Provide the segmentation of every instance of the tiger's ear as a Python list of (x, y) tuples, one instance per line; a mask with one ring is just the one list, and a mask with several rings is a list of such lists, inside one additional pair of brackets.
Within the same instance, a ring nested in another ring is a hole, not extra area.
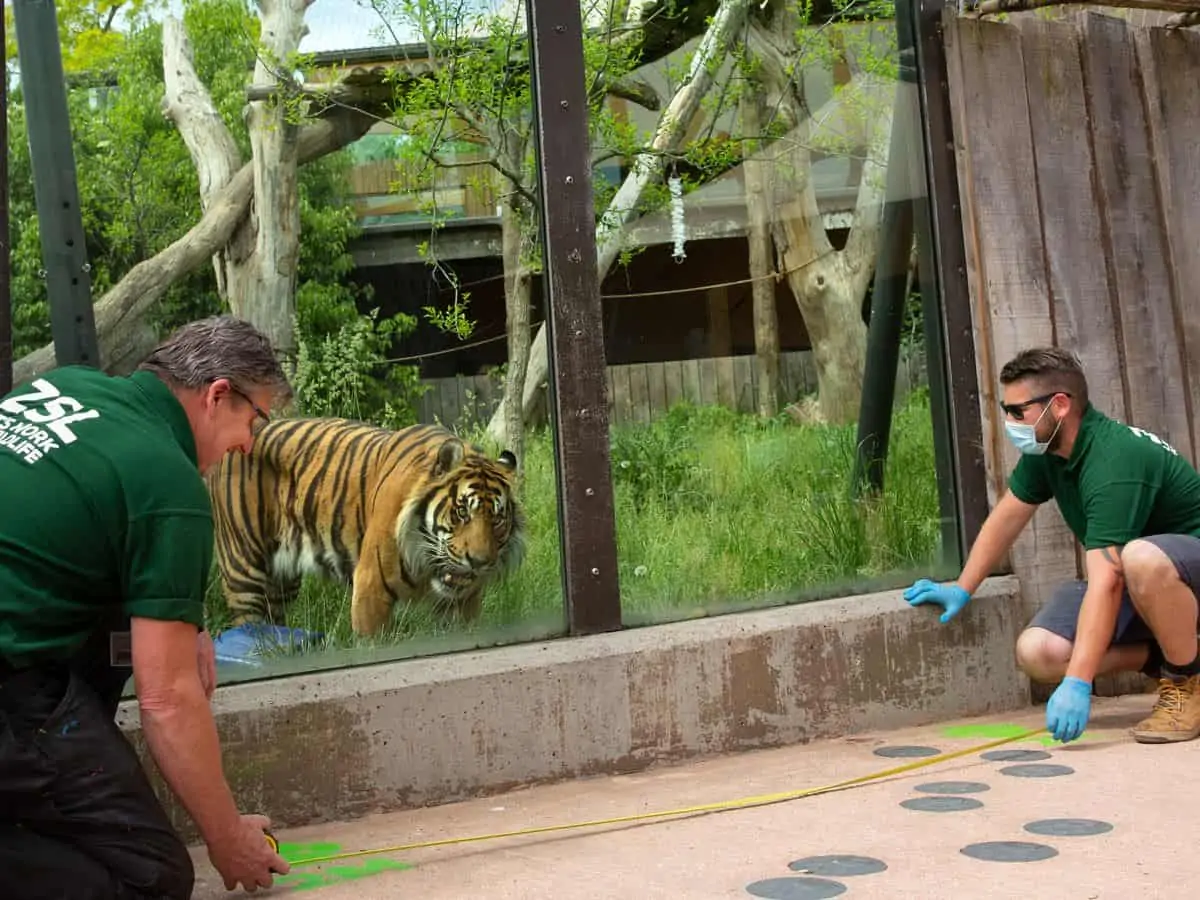
[(435, 463), (433, 469), (433, 476), (438, 477), (451, 471), (458, 466), (464, 455), (464, 446), (461, 440), (455, 437), (445, 439), (438, 449)]
[(500, 465), (512, 471), (517, 470), (517, 460), (514, 454), (509, 450), (505, 450), (500, 453), (498, 460)]

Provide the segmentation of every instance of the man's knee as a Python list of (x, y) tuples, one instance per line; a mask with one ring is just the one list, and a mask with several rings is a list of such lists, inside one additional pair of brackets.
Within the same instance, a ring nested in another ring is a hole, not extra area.
[(1019, 667), (1034, 681), (1047, 682), (1058, 680), (1065, 671), (1071, 655), (1071, 642), (1061, 636), (1037, 626), (1026, 628), (1017, 639), (1015, 651)]
[(1132, 599), (1137, 603), (1140, 596), (1152, 596), (1155, 592), (1180, 579), (1174, 563), (1164, 551), (1150, 540), (1136, 539), (1127, 543), (1121, 552), (1121, 561), (1128, 590)]

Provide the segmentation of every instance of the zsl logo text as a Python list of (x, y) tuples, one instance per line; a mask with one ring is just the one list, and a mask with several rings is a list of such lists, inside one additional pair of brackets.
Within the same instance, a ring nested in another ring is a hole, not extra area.
[(0, 415), (0, 446), (7, 447), (31, 463), (62, 445), (69, 445), (78, 439), (72, 426), (82, 421), (99, 418), (99, 411), (85, 408), (83, 404), (72, 397), (63, 395), (56, 387), (42, 379), (32, 381), (33, 391), (11, 397), (0, 403), (0, 412), (21, 417), (13, 420)]

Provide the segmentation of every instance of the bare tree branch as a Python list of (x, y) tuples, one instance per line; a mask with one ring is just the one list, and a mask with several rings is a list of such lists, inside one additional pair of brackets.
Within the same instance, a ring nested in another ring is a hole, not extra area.
[[(248, 163), (238, 170), (224, 187), (214, 193), (203, 216), (193, 228), (155, 256), (138, 263), (95, 304), (95, 317), (102, 366), (109, 370), (128, 358), (132, 334), (140, 320), (178, 279), (197, 268), (224, 246), (247, 215), (254, 195), (252, 165)], [(357, 110), (342, 110), (337, 114), (302, 127), (298, 141), (300, 164), (306, 163), (346, 146), (365, 134), (373, 120)], [(14, 385), (40, 375), (56, 365), (54, 345), (49, 344), (24, 356), (14, 364)]]

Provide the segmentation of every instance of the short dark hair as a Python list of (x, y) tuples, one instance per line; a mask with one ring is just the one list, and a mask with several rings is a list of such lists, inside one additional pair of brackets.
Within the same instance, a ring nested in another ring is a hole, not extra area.
[(1021, 351), (1004, 365), (999, 376), (1000, 384), (1007, 385), (1024, 380), (1029, 380), (1037, 384), (1039, 393), (1053, 392), (1064, 392), (1070, 395), (1074, 406), (1081, 411), (1089, 403), (1087, 382), (1079, 359), (1072, 351), (1059, 347), (1036, 347)]
[(265, 388), (273, 391), (277, 401), (285, 402), (292, 397), (292, 389), (268, 338), (248, 321), (230, 315), (218, 315), (185, 324), (157, 346), (139, 366), (139, 370), (152, 371), (171, 386), (185, 388), (200, 388), (219, 378), (228, 378), (237, 389), (248, 391)]

